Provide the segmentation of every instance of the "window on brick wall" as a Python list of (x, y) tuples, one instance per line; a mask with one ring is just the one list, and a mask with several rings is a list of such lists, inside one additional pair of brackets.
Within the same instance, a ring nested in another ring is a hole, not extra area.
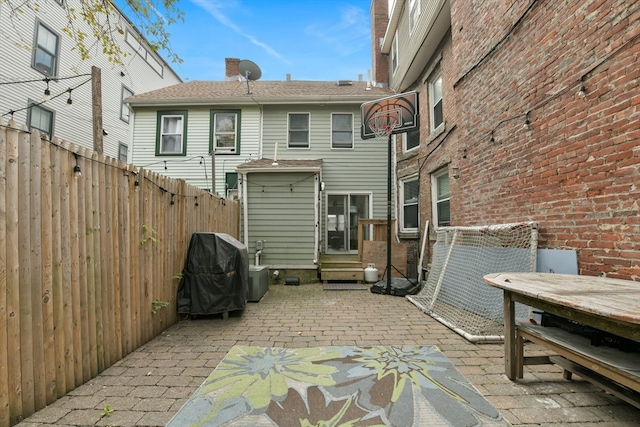
[(429, 80), (429, 96), (430, 118), (431, 131), (436, 129), (443, 124), (443, 104), (442, 81), (442, 75), (438, 72), (430, 82)]
[(444, 168), (432, 174), (432, 201), (433, 221), (438, 227), (449, 226), (451, 221), (450, 208), (450, 198), (449, 181), (448, 168)]
[(400, 180), (400, 188), (399, 194), (402, 205), (400, 223), (401, 224), (400, 231), (403, 232), (416, 232), (420, 229), (418, 228), (419, 212), (419, 180), (417, 175)]
[(405, 152), (412, 150), (419, 147), (420, 143), (420, 132), (419, 128), (402, 134), (403, 150)]

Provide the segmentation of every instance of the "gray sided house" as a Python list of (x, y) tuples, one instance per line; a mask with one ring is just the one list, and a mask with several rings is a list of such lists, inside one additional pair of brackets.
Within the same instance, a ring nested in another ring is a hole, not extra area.
[(363, 81), (288, 81), (228, 81), (191, 81), (129, 98), (134, 120), (133, 163), (178, 178), (205, 189), (212, 189), (221, 196), (239, 199), (242, 205), (241, 236), (249, 251), (250, 263), (266, 265), (273, 269), (292, 270), (316, 270), (322, 254), (335, 254), (353, 257), (358, 254), (358, 219), (387, 218), (387, 138), (364, 140), (360, 138), (360, 106), (364, 102), (389, 96), (392, 92)]

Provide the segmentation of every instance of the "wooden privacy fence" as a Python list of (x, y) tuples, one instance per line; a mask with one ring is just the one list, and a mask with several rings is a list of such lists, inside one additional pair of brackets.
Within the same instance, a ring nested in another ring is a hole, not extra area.
[(37, 132), (28, 133), (25, 127), (18, 129), (12, 120), (6, 125), (0, 117), (0, 426), (12, 425), (84, 383), (176, 322), (176, 292), (191, 234), (195, 232), (224, 232), (239, 238), (239, 204), (213, 196), (180, 180), (173, 179), (132, 166), (64, 142), (41, 140)]

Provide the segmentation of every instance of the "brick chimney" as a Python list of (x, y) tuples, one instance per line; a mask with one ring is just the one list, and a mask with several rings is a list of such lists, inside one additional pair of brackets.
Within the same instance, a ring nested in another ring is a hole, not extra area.
[(388, 11), (388, 0), (372, 0), (370, 13), (371, 17), (371, 32), (372, 54), (373, 81), (379, 86), (388, 86), (389, 80), (389, 67), (388, 56), (381, 53), (381, 43), (385, 35), (389, 20)]
[(232, 81), (236, 80), (241, 81), (242, 77), (238, 69), (238, 65), (241, 59), (238, 58), (225, 58), (225, 81)]

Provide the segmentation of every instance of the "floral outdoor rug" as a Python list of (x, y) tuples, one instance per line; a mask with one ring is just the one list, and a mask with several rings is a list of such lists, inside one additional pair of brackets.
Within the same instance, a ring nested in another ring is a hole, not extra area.
[(234, 346), (194, 394), (167, 425), (172, 427), (197, 426), (417, 426), (508, 426), (497, 410), (482, 396), (435, 346), (382, 346), (370, 348), (350, 347), (282, 348), (269, 348), (249, 346)]

